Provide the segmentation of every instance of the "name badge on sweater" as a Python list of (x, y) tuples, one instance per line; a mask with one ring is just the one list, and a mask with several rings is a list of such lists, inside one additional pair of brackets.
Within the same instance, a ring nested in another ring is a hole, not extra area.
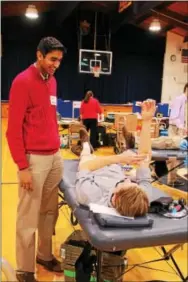
[(55, 96), (50, 96), (50, 99), (51, 105), (55, 105), (56, 107), (57, 103), (57, 97)]

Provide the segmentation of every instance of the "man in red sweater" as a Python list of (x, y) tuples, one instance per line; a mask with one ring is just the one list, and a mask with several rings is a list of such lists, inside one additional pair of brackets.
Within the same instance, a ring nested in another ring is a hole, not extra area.
[(37, 263), (43, 265), (47, 270), (61, 272), (60, 262), (52, 255), (52, 237), (58, 215), (58, 185), (62, 177), (63, 171), (62, 159), (59, 151), (60, 145), (56, 115), (57, 98), (56, 93), (56, 81), (53, 75), (60, 64), (64, 54), (65, 50), (64, 46), (56, 39), (52, 37), (46, 37), (41, 40), (37, 49), (37, 61), (15, 77), (13, 81), (10, 92), (7, 138), (12, 157), (18, 168), (19, 188), (19, 200), (17, 212), (16, 237), (17, 280), (21, 282), (32, 282), (37, 281), (34, 276), (35, 270), (35, 233), (38, 228), (38, 250), (36, 260)]

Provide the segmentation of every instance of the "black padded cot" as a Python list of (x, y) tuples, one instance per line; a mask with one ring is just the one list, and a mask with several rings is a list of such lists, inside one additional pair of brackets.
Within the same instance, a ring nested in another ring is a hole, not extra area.
[[(163, 259), (167, 259), (171, 258), (179, 274), (183, 281), (187, 281), (188, 277), (185, 278), (182, 273), (173, 257), (173, 252), (182, 245), (187, 242), (187, 232), (188, 226), (187, 217), (180, 219), (169, 219), (156, 214), (150, 214), (149, 216), (153, 221), (153, 227), (137, 228), (108, 228), (99, 226), (99, 225), (88, 209), (79, 205), (76, 200), (75, 193), (75, 181), (78, 164), (78, 160), (64, 160), (64, 178), (60, 184), (60, 191), (64, 194), (64, 198), (66, 202), (71, 209), (78, 222), (85, 233), (90, 244), (96, 249), (97, 257), (97, 281), (100, 281), (101, 269), (101, 256), (103, 251), (109, 251), (111, 252), (127, 250), (135, 248), (142, 248), (154, 246), (161, 246), (164, 253)], [(167, 196), (165, 193), (155, 188), (153, 188), (156, 198)], [(168, 253), (163, 246), (173, 244), (177, 245), (171, 249)]]

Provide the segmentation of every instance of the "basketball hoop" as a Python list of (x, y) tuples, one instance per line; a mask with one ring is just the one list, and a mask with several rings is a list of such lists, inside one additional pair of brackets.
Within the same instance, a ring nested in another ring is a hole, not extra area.
[(98, 77), (96, 78), (100, 77), (100, 73), (101, 69), (99, 66), (94, 66), (93, 68), (92, 66), (92, 70), (91, 68), (93, 75), (94, 73), (94, 77)]

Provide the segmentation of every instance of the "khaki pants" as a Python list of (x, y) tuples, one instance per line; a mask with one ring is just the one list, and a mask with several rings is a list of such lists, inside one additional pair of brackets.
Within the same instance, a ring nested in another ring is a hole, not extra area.
[(30, 167), (29, 168), (32, 174), (32, 183), (33, 191), (29, 191), (25, 190), (21, 187), (19, 187), (19, 200), (17, 212), (16, 235), (16, 249), (17, 269), (21, 271), (35, 272), (35, 233), (38, 228), (38, 251), (37, 256), (41, 259), (48, 261), (52, 260), (52, 237), (58, 215), (58, 186), (63, 174), (63, 164), (60, 152), (55, 153), (57, 154), (49, 155), (28, 155), (28, 159)]
[[(179, 149), (180, 143), (183, 137), (175, 135), (173, 136), (163, 136), (156, 138), (155, 137), (152, 141), (152, 148), (155, 149)], [(177, 179), (177, 169), (175, 169), (168, 173), (167, 179), (167, 183), (169, 184), (174, 183)], [(176, 158), (172, 158), (167, 161), (166, 162), (169, 171), (175, 167), (180, 164), (180, 160), (179, 162)]]
[(183, 137), (183, 129), (178, 128), (176, 125), (169, 124), (171, 125), (169, 125), (168, 134), (170, 137), (177, 136)]

